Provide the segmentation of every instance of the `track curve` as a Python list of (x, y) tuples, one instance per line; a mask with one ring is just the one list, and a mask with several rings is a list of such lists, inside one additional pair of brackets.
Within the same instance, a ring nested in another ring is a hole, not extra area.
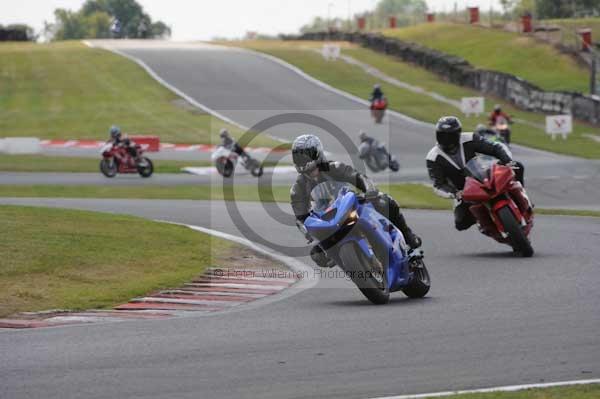
[[(584, 378), (599, 377), (600, 339), (597, 333), (600, 323), (600, 277), (595, 246), (599, 238), (600, 220), (568, 217), (539, 217), (534, 232), (535, 258), (525, 260), (512, 257), (508, 248), (497, 245), (474, 230), (461, 234), (454, 233), (447, 212), (408, 211), (407, 216), (427, 239), (425, 248), (433, 282), (431, 295), (423, 300), (408, 300), (398, 293), (389, 305), (377, 307), (369, 305), (349, 282), (324, 276), (316, 287), (265, 307), (239, 313), (156, 322), (134, 322), (0, 333), (0, 397), (30, 397), (65, 398), (85, 391), (86, 397), (191, 397), (354, 398)], [(233, 234), (240, 234), (222, 203), (179, 201), (33, 199), (4, 199), (0, 202), (122, 212), (147, 217), (209, 226)], [(249, 224), (268, 239), (300, 246), (304, 242), (290, 226), (263, 223), (268, 216), (260, 203), (240, 203)]]
[[(585, 378), (600, 377), (600, 309), (600, 270), (598, 266), (599, 218), (538, 217), (532, 238), (537, 255), (531, 259), (512, 258), (509, 250), (480, 235), (475, 229), (459, 234), (454, 231), (449, 212), (407, 211), (408, 220), (425, 239), (426, 260), (432, 275), (432, 291), (426, 300), (406, 300), (399, 293), (389, 306), (371, 307), (354, 287), (342, 279), (324, 275), (316, 287), (265, 307), (241, 313), (185, 318), (161, 322), (142, 321), (0, 333), (0, 396), (61, 398), (85, 395), (91, 398), (114, 397), (162, 398), (173, 397), (355, 398)], [(247, 125), (283, 110), (331, 109), (327, 115), (354, 139), (360, 126), (372, 127), (360, 107), (261, 57), (247, 53), (196, 45), (120, 43), (119, 49), (142, 59), (164, 78), (212, 108), (232, 111), (228, 115)], [(156, 219), (200, 225), (242, 236), (223, 203), (192, 201), (94, 200), (60, 199), (0, 199), (0, 203), (52, 206), (126, 213)], [(580, 202), (598, 191), (595, 187), (576, 196), (555, 177), (598, 176), (599, 164), (517, 147), (516, 152), (525, 162), (533, 181), (545, 182), (531, 188), (559, 204)], [(249, 227), (271, 241), (296, 247), (305, 244), (289, 220), (273, 224), (265, 210), (282, 206), (275, 204), (239, 203)], [(433, 144), (429, 129), (395, 119), (391, 145), (409, 168), (423, 168), (425, 151)], [(298, 134), (296, 127), (275, 132), (288, 139)], [(340, 149), (335, 137), (323, 140), (330, 149)], [(383, 139), (389, 133), (370, 130)], [(285, 205), (281, 211), (291, 213)]]

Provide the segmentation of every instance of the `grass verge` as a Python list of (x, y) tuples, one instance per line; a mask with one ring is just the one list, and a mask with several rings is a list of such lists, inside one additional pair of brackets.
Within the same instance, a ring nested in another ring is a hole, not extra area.
[[(0, 154), (0, 171), (7, 172), (58, 172), (99, 173), (100, 155), (98, 158), (80, 157), (69, 157), (34, 155), (12, 155)], [(211, 161), (183, 161), (161, 160), (153, 160), (156, 173), (180, 173), (182, 167), (189, 167), (212, 166)]]
[[(234, 187), (232, 192), (225, 192), (222, 187), (208, 186), (191, 186), (186, 185), (174, 186), (67, 186), (41, 185), (28, 186), (14, 185), (0, 185), (0, 197), (43, 198), (59, 197), (64, 198), (102, 198), (135, 199), (200, 200), (213, 200), (269, 202), (289, 202), (289, 186), (277, 186), (260, 188), (255, 185), (239, 185)], [(452, 210), (452, 201), (440, 197), (434, 194), (430, 187), (419, 184), (406, 183), (402, 184), (379, 185), (380, 190), (388, 193), (398, 201), (403, 209)], [(600, 217), (600, 211), (586, 210), (552, 209), (536, 208), (536, 214), (596, 217)]]
[[(341, 60), (327, 61), (313, 50), (321, 47), (323, 43), (302, 41), (298, 42), (266, 41), (242, 41), (238, 42), (225, 42), (224, 44), (248, 48), (270, 54), (298, 67), (310, 75), (332, 86), (363, 98), (367, 98), (374, 83), (380, 83), (377, 78), (368, 74), (358, 66), (350, 65)], [(405, 82), (443, 95), (459, 102), (462, 97), (481, 96), (478, 92), (447, 83), (438, 76), (425, 70), (392, 57), (346, 43), (341, 43), (343, 53), (376, 67), (386, 74)], [(600, 129), (576, 121), (574, 131), (567, 140), (558, 139), (554, 141), (546, 134), (543, 128), (537, 128), (523, 123), (512, 125), (513, 140), (517, 143), (531, 147), (558, 153), (593, 159), (600, 159), (600, 144), (584, 134), (600, 135)], [(419, 120), (435, 123), (441, 115), (461, 115), (458, 108), (436, 100), (428, 96), (383, 83), (383, 88), (390, 101), (390, 108)], [(491, 111), (495, 103), (503, 104), (504, 109), (514, 117), (538, 126), (545, 126), (545, 115), (520, 110), (495, 98), (488, 97), (486, 103), (487, 111)], [(485, 122), (487, 115), (479, 117), (466, 117), (460, 116), (466, 130), (473, 130), (477, 124)]]
[[(2, 257), (0, 264), (0, 318), (17, 312), (56, 309), (94, 309), (106, 308), (158, 289), (176, 286), (188, 281), (229, 251), (232, 244), (193, 231), (184, 227), (150, 221), (135, 217), (79, 211), (45, 208), (0, 206), (0, 250)], [(124, 237), (124, 230), (130, 234)]]
[[(479, 68), (514, 74), (537, 85), (546, 90), (553, 91), (569, 90), (587, 93), (589, 89), (589, 72), (578, 64), (569, 56), (561, 53), (552, 46), (538, 41), (534, 38), (524, 35), (500, 30), (461, 24), (437, 23), (435, 24), (423, 24), (397, 29), (387, 29), (382, 32), (386, 36), (417, 43), (453, 55), (460, 56)], [(544, 68), (543, 65), (552, 65), (552, 68)]]
[(444, 398), (451, 399), (595, 399), (600, 397), (600, 384), (588, 384), (586, 385), (576, 385), (570, 386), (520, 390), (522, 391), (508, 392), (476, 393), (444, 396)]
[[(261, 188), (255, 185), (236, 185), (231, 192), (224, 191), (222, 187), (182, 185), (174, 186), (96, 186), (42, 185), (25, 186), (17, 185), (0, 185), (0, 197), (41, 197), (84, 198), (150, 199), (195, 200), (259, 201), (264, 202), (289, 202), (290, 186), (277, 186)], [(404, 208), (431, 209), (450, 209), (451, 205), (449, 201), (435, 195), (430, 188), (419, 184), (398, 184), (389, 186), (381, 185), (381, 190), (388, 192), (399, 201)]]
[[(106, 139), (109, 127), (114, 124), (120, 125), (126, 133), (158, 135), (163, 141), (177, 143), (206, 143), (215, 142), (220, 128), (227, 126), (234, 135), (241, 135), (239, 129), (229, 126), (222, 121), (193, 107), (157, 82), (135, 63), (105, 50), (88, 48), (79, 42), (61, 42), (48, 44), (16, 43), (0, 43), (0, 131), (3, 135), (14, 137), (31, 136), (46, 139)], [(251, 146), (274, 146), (279, 143), (262, 135), (252, 141)]]

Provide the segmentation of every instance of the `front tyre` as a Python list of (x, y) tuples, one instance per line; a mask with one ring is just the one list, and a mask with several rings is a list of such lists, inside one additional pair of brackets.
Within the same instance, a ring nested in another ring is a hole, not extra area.
[(498, 210), (498, 216), (501, 221), (508, 236), (509, 242), (512, 248), (523, 257), (530, 257), (534, 254), (534, 250), (532, 247), (530, 242), (509, 206), (504, 206)]
[(251, 172), (252, 176), (256, 177), (260, 177), (264, 174), (263, 166), (258, 165), (260, 166), (253, 167), (250, 172)]
[(142, 157), (139, 162), (138, 161), (137, 168), (138, 172), (141, 177), (146, 178), (150, 177), (153, 173), (154, 169), (153, 164), (151, 160), (145, 157)]
[(416, 259), (411, 261), (409, 265), (413, 274), (413, 278), (410, 283), (405, 287), (401, 290), (405, 293), (404, 294), (411, 298), (422, 298), (429, 292), (431, 283), (430, 277), (427, 269), (422, 259)]
[(103, 158), (100, 163), (100, 170), (103, 175), (109, 178), (111, 178), (115, 177), (118, 171), (118, 167), (117, 162), (113, 159), (115, 158)]
[[(386, 274), (378, 260), (374, 257), (373, 261), (369, 260), (360, 249), (357, 249), (354, 243), (349, 242), (343, 245), (338, 252), (342, 262), (343, 269), (367, 299), (374, 304), (385, 304), (389, 302), (389, 290), (387, 286)], [(380, 267), (380, 271), (375, 270), (376, 265)]]
[(235, 167), (234, 163), (230, 160), (226, 158), (219, 158), (216, 163), (216, 167), (219, 174), (220, 174), (224, 177), (228, 178), (232, 176), (234, 171)]

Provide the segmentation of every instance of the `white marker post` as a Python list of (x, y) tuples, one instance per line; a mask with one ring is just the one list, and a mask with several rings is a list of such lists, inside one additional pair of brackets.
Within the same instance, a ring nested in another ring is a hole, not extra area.
[(566, 141), (567, 135), (571, 133), (573, 128), (571, 115), (556, 115), (554, 116), (546, 116), (546, 133), (552, 135), (552, 140), (556, 140), (556, 135), (560, 134)]
[(323, 57), (327, 60), (337, 60), (339, 57), (341, 53), (341, 49), (339, 45), (335, 44), (330, 44), (328, 43), (323, 45), (322, 52)]
[(485, 98), (481, 97), (466, 97), (461, 99), (461, 107), (462, 111), (467, 117), (471, 115), (479, 116), (484, 113), (485, 105)]

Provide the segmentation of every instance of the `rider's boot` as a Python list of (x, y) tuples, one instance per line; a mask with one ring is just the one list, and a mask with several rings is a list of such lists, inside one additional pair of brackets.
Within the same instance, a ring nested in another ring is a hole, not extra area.
[(400, 212), (398, 212), (389, 219), (402, 233), (408, 246), (412, 249), (418, 248), (422, 245), (422, 241), (420, 237), (413, 232), (408, 226), (405, 219), (403, 214)]

